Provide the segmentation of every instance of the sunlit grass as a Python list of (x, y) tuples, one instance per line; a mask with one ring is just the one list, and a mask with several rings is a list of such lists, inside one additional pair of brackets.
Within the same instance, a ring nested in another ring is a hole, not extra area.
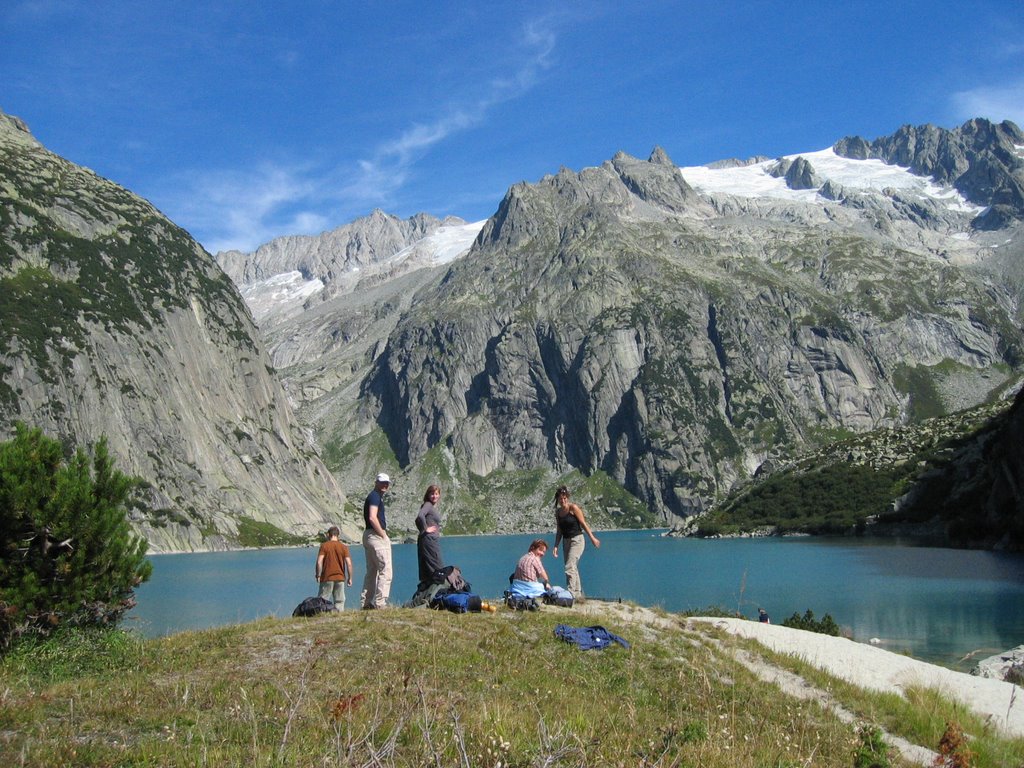
[[(852, 766), (858, 730), (815, 703), (790, 699), (734, 661), (726, 643), (708, 640), (709, 629), (687, 630), (681, 618), (663, 612), (644, 624), (613, 614), (593, 616), (556, 608), (535, 613), (455, 614), (424, 610), (391, 609), (377, 612), (348, 612), (311, 619), (265, 619), (249, 624), (144, 641), (119, 632), (120, 640), (92, 645), (92, 651), (55, 674), (48, 651), (25, 650), (0, 662), (0, 752), (15, 758), (5, 764), (39, 766), (176, 765), (558, 766)], [(866, 719), (890, 730), (911, 712), (931, 723), (930, 702), (893, 703), (853, 690), (841, 692)], [(559, 622), (581, 625), (599, 623), (630, 641), (632, 647), (583, 652), (553, 637)]]

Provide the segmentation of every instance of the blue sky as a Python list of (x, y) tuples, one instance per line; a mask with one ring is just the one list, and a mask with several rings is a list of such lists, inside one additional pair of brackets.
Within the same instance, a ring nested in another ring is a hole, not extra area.
[(643, 158), (658, 144), (681, 166), (758, 154), (772, 156), (822, 149), (844, 136), (883, 137), (905, 124), (934, 123), (950, 129), (975, 116), (1024, 124), (1024, 2), (901, 1), (829, 2), (462, 2), (310, 0), (287, 3), (171, 0), (5, 0), (0, 9), (0, 110), (21, 117), (46, 147), (146, 197), (212, 251), (230, 248), (251, 249), (281, 234), (318, 234), (380, 208), (403, 218), (421, 211), (476, 221), (492, 215), (509, 185), (559, 171), (598, 165), (621, 150)]

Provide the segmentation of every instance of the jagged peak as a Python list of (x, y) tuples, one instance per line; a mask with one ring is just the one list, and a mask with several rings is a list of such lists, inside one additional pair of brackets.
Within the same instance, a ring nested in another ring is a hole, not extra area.
[(660, 146), (655, 146), (652, 151), (648, 159), (648, 162), (659, 165), (665, 165), (675, 167), (674, 163), (671, 159), (666, 151)]
[(833, 148), (837, 155), (857, 160), (877, 159), (889, 164), (907, 168), (916, 175), (930, 177), (940, 184), (953, 186), (970, 202), (988, 208), (972, 222), (977, 229), (997, 229), (1024, 217), (1024, 162), (1017, 148), (1024, 143), (1024, 134), (1011, 120), (996, 124), (986, 118), (974, 118), (949, 131), (929, 123), (917, 126), (906, 124), (890, 135), (869, 142), (859, 136), (848, 137), (836, 143)]
[(799, 156), (793, 162), (785, 174), (785, 179), (787, 184), (791, 189), (798, 190), (814, 189), (821, 185), (812, 165), (804, 156)]
[(859, 136), (847, 136), (835, 143), (832, 148), (838, 156), (856, 160), (865, 160), (871, 158), (871, 145), (867, 140)]
[(639, 158), (637, 158), (624, 151), (620, 150), (612, 157), (611, 162), (614, 164), (618, 164), (630, 162), (640, 162)]

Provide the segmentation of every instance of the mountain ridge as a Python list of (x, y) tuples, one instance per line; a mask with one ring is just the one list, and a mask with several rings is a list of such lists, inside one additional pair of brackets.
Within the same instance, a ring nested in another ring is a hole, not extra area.
[(1024, 217), (1024, 162), (1019, 148), (1024, 147), (1024, 133), (1011, 121), (994, 124), (987, 120), (972, 119), (952, 131), (945, 131), (932, 125), (913, 126), (904, 125), (895, 134), (868, 142), (858, 137), (848, 137), (835, 144), (836, 153), (843, 156), (878, 158), (889, 164), (909, 167), (915, 174), (934, 177), (937, 182), (952, 185), (970, 199), (986, 206), (987, 210), (972, 222), (972, 226), (981, 229), (997, 229)]

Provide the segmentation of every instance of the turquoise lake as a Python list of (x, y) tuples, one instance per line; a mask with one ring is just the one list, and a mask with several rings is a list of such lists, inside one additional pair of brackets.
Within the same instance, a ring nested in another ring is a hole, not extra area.
[[(884, 648), (959, 669), (969, 669), (973, 660), (1024, 644), (1024, 555), (921, 547), (902, 542), (873, 539), (780, 538), (703, 540), (665, 538), (653, 531), (597, 532), (603, 546), (596, 550), (589, 542), (581, 564), (583, 586), (589, 597), (624, 600), (677, 612), (718, 606), (753, 618), (763, 606), (776, 623), (810, 608), (818, 619), (827, 612), (856, 640), (864, 642), (876, 637)], [(267, 616), (287, 617), (301, 600), (317, 593), (313, 573), (316, 547), (152, 556), (153, 577), (135, 591), (138, 604), (127, 616), (126, 624), (149, 636), (247, 621)], [(474, 591), (486, 598), (500, 598), (516, 562), (535, 535), (442, 537), (444, 561), (460, 566)], [(400, 604), (412, 598), (417, 578), (415, 543), (395, 544), (392, 604)], [(362, 547), (352, 547), (356, 579), (347, 593), (346, 610), (357, 609), (364, 567)], [(544, 562), (554, 584), (564, 584), (562, 566), (548, 551)]]

